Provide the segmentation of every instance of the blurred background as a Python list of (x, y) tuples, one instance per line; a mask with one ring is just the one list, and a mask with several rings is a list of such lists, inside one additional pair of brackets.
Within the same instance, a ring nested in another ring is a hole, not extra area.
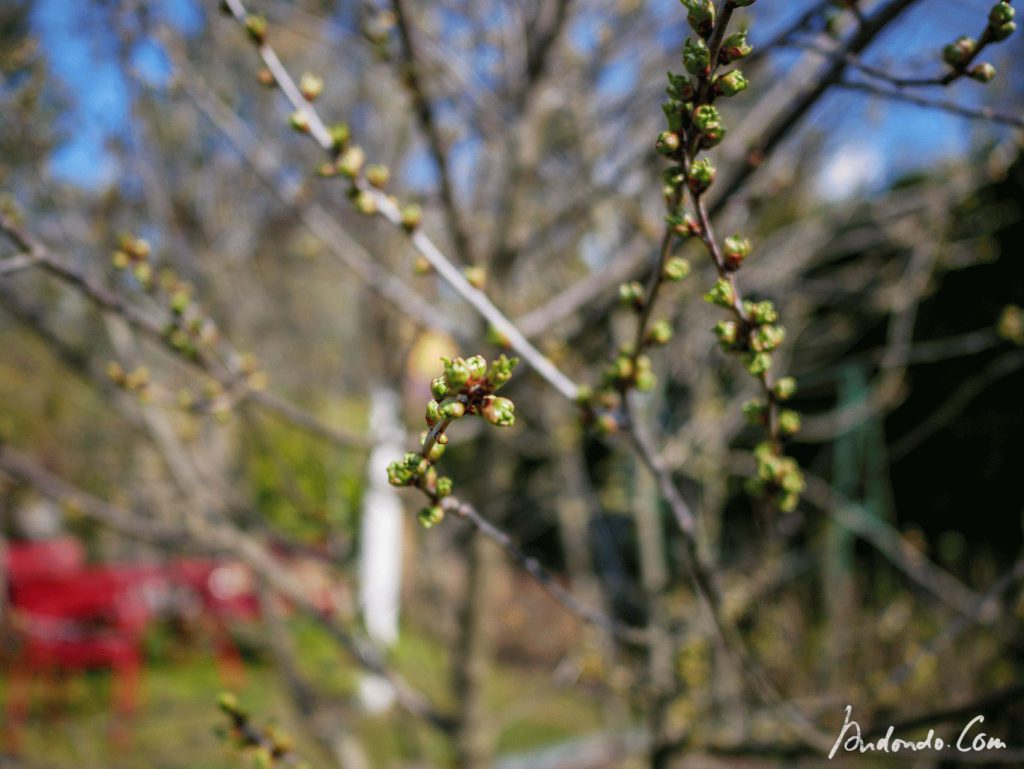
[[(1000, 73), (989, 85), (964, 78), (946, 87), (899, 88), (870, 68), (898, 77), (942, 75), (941, 46), (984, 29), (992, 1), (761, 2), (737, 12), (733, 25), (750, 30), (749, 91), (722, 106), (729, 136), (712, 154), (720, 173), (710, 198), (719, 234), (745, 232), (756, 246), (738, 280), (749, 297), (774, 299), (789, 333), (775, 364), (798, 379), (803, 428), (791, 446), (808, 479), (798, 510), (769, 516), (743, 490), (758, 435), (740, 411), (755, 384), (710, 334), (720, 312), (701, 300), (715, 273), (698, 243), (683, 247), (694, 274), (660, 300), (677, 337), (652, 357), (659, 383), (639, 407), (698, 522), (698, 547), (720, 578), (723, 612), (777, 698), (759, 695), (694, 595), (675, 522), (625, 436), (594, 436), (571, 405), (524, 366), (507, 387), (519, 418), (508, 431), (460, 421), (441, 465), (465, 498), (583, 603), (650, 639), (635, 645), (570, 613), (499, 547), (453, 516), (428, 531), (416, 524), (417, 494), (388, 487), (383, 467), (414, 446), (440, 355), (499, 354), (501, 340), (419, 259), (401, 230), (355, 212), (340, 181), (316, 176), (323, 155), (288, 125), (289, 105), (265, 78), (246, 32), (210, 0), (4, 0), (0, 17), (0, 563), (0, 675), (5, 767), (226, 767), (266, 760), (217, 708), (218, 692), (234, 692), (263, 741), (291, 740), (286, 759), (351, 769), (409, 767), (819, 766), (825, 753), (807, 746), (797, 722), (834, 737), (849, 703), (866, 726), (903, 722), (954, 737), (976, 711), (1012, 747), (971, 764), (1024, 765), (1021, 437), (1024, 432), (1024, 160), (1024, 59), (1018, 36), (983, 52)], [(286, 69), (324, 78), (317, 109), (328, 123), (345, 121), (370, 160), (390, 168), (389, 192), (423, 205), (425, 230), (574, 381), (592, 384), (634, 323), (617, 305), (618, 283), (646, 276), (662, 235), (661, 160), (654, 152), (667, 70), (678, 72), (687, 16), (676, 0), (439, 0), (427, 3), (252, 0)], [(911, 764), (939, 768), (968, 759), (935, 754)], [(849, 765), (888, 766), (899, 757), (863, 756)], [(871, 30), (873, 19), (898, 4), (890, 22)]]

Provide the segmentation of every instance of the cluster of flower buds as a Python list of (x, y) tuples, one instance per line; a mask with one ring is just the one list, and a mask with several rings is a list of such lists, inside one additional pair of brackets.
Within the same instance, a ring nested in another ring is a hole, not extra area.
[[(740, 354), (749, 373), (758, 378), (770, 369), (772, 361), (771, 355), (785, 340), (785, 328), (776, 323), (778, 316), (771, 301), (753, 302), (745, 299), (740, 306), (739, 320), (718, 321), (713, 330), (723, 350)], [(708, 302), (736, 311), (734, 286), (729, 278), (720, 278), (705, 297)]]
[[(654, 375), (650, 358), (643, 354), (635, 354), (631, 345), (624, 345), (619, 350), (618, 354), (606, 367), (602, 374), (602, 389), (620, 391), (632, 388), (644, 392), (652, 390), (656, 380)], [(660, 321), (655, 323), (645, 336), (644, 341), (645, 346), (665, 344), (671, 339), (672, 333), (671, 325), (666, 321)], [(660, 325), (661, 329), (660, 333), (661, 342), (651, 337), (651, 331)]]
[(514, 425), (515, 407), (512, 400), (494, 394), (508, 382), (518, 361), (503, 354), (489, 364), (483, 356), (475, 355), (468, 358), (442, 358), (445, 372), (431, 383), (432, 399), (428, 402), (425, 415), (426, 430), (421, 435), (421, 451), (406, 453), (402, 460), (390, 463), (387, 469), (389, 484), (399, 487), (418, 487), (430, 498), (430, 503), (418, 513), (419, 522), (428, 528), (440, 522), (445, 514), (439, 502), (453, 492), (451, 478), (439, 476), (434, 466), (442, 456), (448, 443), (447, 429), (452, 422), (468, 415), (478, 415), (495, 426), (504, 427)]
[(127, 391), (136, 395), (143, 402), (148, 402), (151, 392), (151, 377), (149, 369), (145, 366), (139, 366), (129, 372), (124, 369), (121, 364), (112, 360), (107, 366), (106, 373), (111, 382)]
[(124, 234), (119, 237), (118, 248), (111, 253), (111, 264), (117, 270), (130, 270), (132, 275), (141, 287), (148, 291), (153, 285), (154, 273), (150, 258), (152, 250), (149, 242), (145, 239), (128, 234)]
[(756, 474), (748, 480), (748, 490), (755, 495), (772, 497), (781, 511), (790, 512), (796, 508), (801, 494), (805, 487), (804, 477), (796, 460), (779, 452), (770, 442), (764, 442), (755, 447), (753, 454), (757, 465)]
[(990, 62), (983, 62), (970, 66), (987, 45), (1005, 40), (1016, 30), (1015, 11), (1010, 0), (1001, 0), (991, 8), (985, 29), (979, 39), (962, 35), (942, 49), (942, 59), (953, 71), (950, 80), (962, 74), (982, 83), (992, 82), (996, 75), (996, 69)]
[(253, 769), (273, 769), (278, 766), (286, 765), (299, 769), (310, 769), (304, 762), (294, 760), (294, 741), (291, 735), (276, 725), (269, 725), (261, 730), (253, 725), (249, 712), (241, 706), (236, 696), (230, 693), (222, 693), (217, 700), (217, 706), (229, 719), (228, 729), (219, 729), (218, 733), (240, 750), (245, 751)]

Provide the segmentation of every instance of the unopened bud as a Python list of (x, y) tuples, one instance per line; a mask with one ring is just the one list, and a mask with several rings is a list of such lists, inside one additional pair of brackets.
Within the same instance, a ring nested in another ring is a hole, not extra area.
[(776, 398), (781, 401), (789, 400), (795, 394), (797, 387), (796, 379), (792, 377), (782, 377), (773, 385), (773, 392)]
[(619, 286), (619, 298), (621, 303), (625, 306), (630, 306), (636, 309), (642, 308), (644, 301), (644, 287), (637, 281), (630, 281)]
[(264, 16), (257, 14), (248, 14), (245, 18), (245, 28), (251, 39), (257, 44), (261, 45), (266, 41), (267, 27), (267, 21)]
[(649, 344), (656, 345), (663, 345), (668, 343), (673, 337), (673, 330), (671, 324), (668, 320), (662, 319), (652, 324), (648, 330), (646, 335), (646, 339)]
[(690, 274), (691, 268), (690, 263), (685, 258), (679, 257), (670, 257), (665, 263), (662, 273), (664, 279), (670, 281), (676, 282), (684, 280)]
[(350, 139), (350, 129), (347, 123), (342, 122), (332, 125), (329, 129), (329, 133), (331, 138), (333, 151), (340, 154), (347, 146)]
[(971, 78), (979, 82), (986, 83), (990, 82), (996, 77), (996, 68), (990, 63), (984, 62), (972, 67), (968, 74)]
[(751, 244), (750, 240), (737, 234), (726, 238), (723, 243), (723, 254), (726, 268), (731, 271), (737, 270), (751, 251)]
[(310, 130), (310, 120), (308, 114), (303, 110), (297, 110), (292, 112), (289, 118), (289, 122), (292, 128), (301, 133), (308, 133)]
[(683, 64), (685, 68), (690, 74), (699, 75), (707, 75), (710, 67), (710, 53), (706, 43), (703, 39), (699, 38), (695, 40), (688, 38), (684, 43), (682, 58)]
[(275, 79), (270, 69), (266, 67), (262, 67), (257, 72), (257, 82), (262, 86), (269, 89), (275, 85)]
[(422, 210), (420, 206), (416, 204), (407, 204), (401, 208), (401, 225), (407, 232), (411, 232), (419, 228), (422, 221)]
[(350, 179), (356, 178), (360, 173), (365, 162), (365, 153), (359, 146), (350, 146), (341, 155), (338, 161), (338, 169), (344, 176)]
[(749, 373), (754, 376), (759, 376), (769, 370), (771, 366), (771, 356), (765, 352), (749, 353), (744, 359), (744, 363)]
[(679, 134), (671, 131), (663, 131), (658, 135), (655, 147), (658, 153), (667, 156), (673, 155), (681, 148), (681, 140)]
[(390, 177), (389, 169), (384, 165), (378, 164), (374, 164), (366, 167), (366, 178), (369, 184), (379, 189), (386, 187)]
[(479, 290), (483, 289), (486, 283), (486, 278), (487, 274), (484, 267), (477, 265), (473, 265), (463, 268), (463, 276), (471, 286)]
[(417, 513), (417, 518), (419, 522), (423, 527), (428, 529), (433, 527), (442, 521), (444, 517), (444, 510), (440, 505), (434, 504), (423, 508)]
[(1009, 2), (998, 2), (991, 9), (989, 15), (989, 23), (991, 27), (996, 28), (1014, 20), (1015, 14), (1015, 10)]
[(972, 38), (965, 36), (961, 36), (951, 43), (944, 47), (942, 54), (944, 62), (952, 67), (959, 67), (965, 64), (975, 52), (976, 43)]
[(719, 278), (711, 289), (705, 294), (704, 299), (710, 303), (723, 307), (728, 308), (732, 307), (735, 301), (735, 290), (731, 281), (724, 278)]
[(747, 41), (747, 32), (744, 30), (732, 34), (725, 38), (722, 44), (719, 59), (721, 63), (727, 64), (733, 61), (744, 58), (749, 55), (753, 50)]
[(323, 90), (324, 82), (322, 78), (310, 72), (306, 72), (301, 76), (299, 84), (299, 89), (301, 93), (306, 100), (311, 102), (316, 100)]
[(791, 436), (795, 434), (800, 430), (801, 424), (801, 418), (798, 412), (790, 409), (784, 409), (779, 416), (779, 430), (785, 436)]
[(688, 178), (688, 183), (691, 189), (698, 194), (706, 190), (713, 182), (715, 178), (716, 172), (715, 168), (706, 157), (696, 161), (692, 164)]
[(749, 84), (747, 80), (741, 71), (737, 69), (723, 74), (717, 77), (714, 82), (714, 91), (722, 96), (731, 97), (745, 90)]
[(377, 213), (378, 209), (377, 197), (371, 192), (367, 190), (361, 190), (356, 193), (354, 200), (354, 205), (359, 212), (365, 215), (371, 216)]
[(480, 412), (486, 420), (492, 424), (498, 426), (511, 426), (515, 420), (514, 410), (515, 410), (514, 404), (510, 399), (499, 396), (487, 398)]

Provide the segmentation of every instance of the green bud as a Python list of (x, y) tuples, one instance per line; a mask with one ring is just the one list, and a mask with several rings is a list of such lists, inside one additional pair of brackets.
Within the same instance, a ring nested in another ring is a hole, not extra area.
[(498, 359), (494, 360), (491, 364), (486, 376), (488, 382), (493, 390), (497, 390), (506, 383), (511, 378), (513, 370), (519, 362), (518, 358), (508, 358), (502, 353)]
[(480, 355), (475, 355), (466, 359), (466, 363), (470, 376), (470, 380), (479, 380), (485, 377), (487, 370), (487, 361)]
[(652, 345), (663, 345), (668, 343), (673, 337), (673, 329), (671, 324), (668, 320), (662, 319), (653, 323), (646, 333), (646, 341)]
[(483, 290), (486, 283), (487, 272), (484, 267), (477, 265), (473, 265), (463, 268), (463, 275), (470, 284), (470, 285), (479, 290)]
[(771, 365), (771, 356), (765, 352), (749, 353), (744, 356), (744, 363), (749, 373), (753, 376), (759, 376), (769, 370)]
[(778, 314), (772, 302), (768, 300), (757, 302), (746, 300), (743, 304), (743, 309), (744, 313), (750, 320), (753, 324), (762, 324), (773, 323), (778, 320)]
[(690, 263), (685, 258), (679, 257), (670, 257), (663, 266), (662, 275), (665, 280), (675, 282), (682, 281), (690, 274), (691, 268)]
[(706, 190), (713, 182), (715, 177), (716, 171), (708, 158), (701, 158), (692, 164), (688, 178), (688, 183), (691, 189), (698, 194)]
[(735, 321), (719, 321), (715, 326), (713, 331), (722, 347), (726, 349), (730, 348), (737, 343), (739, 327)]
[[(662, 106), (668, 118), (670, 114), (681, 115), (685, 102), (691, 101), (695, 95), (694, 87), (689, 77), (668, 72), (667, 77), (669, 84), (665, 90), (671, 100), (668, 104)], [(672, 127), (670, 120), (671, 130), (680, 130), (681, 124)]]
[(356, 178), (362, 170), (365, 160), (365, 153), (359, 146), (351, 146), (344, 151), (339, 158), (337, 165), (341, 174), (350, 179)]
[(260, 46), (266, 41), (267, 27), (267, 21), (264, 16), (257, 14), (247, 14), (245, 18), (245, 27), (247, 32), (252, 40)]
[(681, 148), (681, 140), (679, 134), (671, 131), (663, 131), (657, 136), (656, 147), (657, 153), (667, 156), (673, 155)]
[(719, 306), (728, 308), (732, 307), (735, 301), (735, 290), (733, 285), (730, 280), (720, 277), (710, 291), (705, 294), (704, 300)]
[(329, 132), (332, 142), (332, 148), (335, 153), (340, 153), (347, 147), (350, 139), (350, 129), (347, 123), (342, 122), (333, 125), (329, 128)]
[(713, 0), (681, 0), (682, 5), (688, 10), (687, 21), (696, 33), (704, 38), (709, 37), (714, 27), (715, 15), (715, 6)]
[(779, 416), (779, 429), (783, 436), (791, 436), (799, 431), (801, 424), (801, 419), (799, 413), (790, 409), (784, 409)]
[(453, 482), (451, 478), (444, 476), (438, 478), (435, 485), (436, 493), (439, 498), (443, 498), (451, 495), (453, 490)]
[(754, 351), (761, 352), (769, 352), (778, 348), (784, 340), (785, 336), (785, 330), (780, 326), (769, 324), (765, 324), (758, 327), (751, 332), (750, 341), (750, 346)]
[(111, 263), (114, 268), (120, 270), (126, 269), (131, 264), (131, 258), (129, 254), (122, 250), (115, 250), (112, 254), (111, 259)]
[(436, 400), (432, 399), (428, 402), (426, 410), (425, 419), (428, 426), (432, 427), (441, 420), (440, 403)]
[(354, 205), (359, 212), (365, 215), (371, 216), (377, 213), (378, 209), (378, 205), (376, 197), (372, 192), (365, 190), (361, 190), (356, 193), (354, 200)]
[(990, 9), (989, 20), (990, 27), (996, 28), (1014, 20), (1015, 10), (1009, 2), (999, 2)]
[(997, 27), (992, 28), (991, 35), (994, 41), (1000, 42), (1011, 36), (1016, 29), (1016, 23), (1012, 21), (1003, 24)]
[(795, 394), (797, 387), (796, 379), (792, 377), (783, 377), (774, 383), (773, 392), (776, 398), (781, 401), (787, 401)]
[(289, 122), (292, 128), (297, 131), (303, 133), (308, 133), (310, 130), (310, 122), (308, 114), (303, 110), (295, 110), (289, 117)]
[(748, 87), (749, 83), (741, 71), (737, 69), (723, 74), (717, 77), (714, 82), (714, 88), (715, 92), (723, 96), (728, 97), (734, 96), (743, 91)]
[(403, 228), (408, 232), (412, 232), (419, 228), (422, 220), (422, 210), (420, 206), (416, 204), (407, 204), (401, 208), (401, 223)]
[(434, 504), (423, 508), (418, 512), (417, 517), (418, 521), (424, 528), (429, 529), (433, 527), (442, 521), (444, 517), (444, 510), (440, 505)]
[(675, 234), (681, 237), (689, 237), (700, 234), (700, 226), (696, 219), (689, 213), (680, 214), (674, 213), (666, 216), (666, 221), (672, 228)]
[(406, 452), (402, 460), (403, 467), (413, 475), (416, 476), (422, 475), (428, 468), (428, 464), (425, 459), (421, 454), (414, 452)]
[(466, 412), (465, 404), (460, 401), (456, 400), (440, 405), (439, 413), (442, 418), (450, 420), (462, 418)]
[(653, 389), (656, 381), (650, 358), (645, 355), (640, 355), (636, 360), (636, 369), (634, 379), (634, 383), (638, 391), (647, 392)]
[(443, 377), (439, 377), (432, 380), (431, 385), (431, 392), (435, 400), (442, 400), (448, 392), (448, 385), (446, 379)]
[(644, 303), (645, 295), (643, 286), (637, 281), (630, 282), (619, 285), (619, 298), (621, 303), (626, 306), (631, 306), (636, 309), (641, 309)]
[(978, 82), (986, 83), (990, 82), (996, 77), (996, 69), (991, 63), (983, 62), (971, 68), (967, 75)]
[(749, 254), (752, 248), (750, 240), (737, 234), (732, 236), (725, 238), (723, 245), (723, 253), (726, 268), (732, 271), (739, 269), (745, 259)]
[(620, 354), (609, 365), (605, 371), (605, 380), (611, 384), (628, 382), (632, 380), (635, 372), (635, 367), (632, 358), (626, 354)]
[(720, 52), (719, 59), (721, 63), (726, 64), (736, 60), (744, 58), (749, 55), (753, 50), (747, 41), (747, 31), (744, 30), (733, 33), (724, 39)]
[(427, 458), (430, 463), (435, 463), (439, 461), (443, 455), (446, 449), (446, 445), (436, 441), (431, 447), (427, 455)]
[(485, 401), (481, 411), (482, 416), (490, 423), (497, 426), (511, 426), (515, 420), (514, 410), (515, 408), (514, 404), (510, 399), (498, 396), (489, 396)]
[(305, 72), (301, 77), (298, 86), (301, 93), (306, 100), (312, 102), (318, 98), (323, 90), (324, 82), (322, 78), (310, 72)]
[(961, 36), (951, 43), (944, 47), (942, 54), (944, 62), (952, 67), (957, 68), (965, 64), (974, 53), (976, 47), (976, 43), (972, 38), (965, 36)]
[(690, 74), (697, 75), (707, 75), (710, 68), (710, 52), (704, 40), (699, 38), (695, 40), (688, 38), (684, 43), (682, 58), (683, 64), (685, 68)]
[(444, 375), (451, 390), (459, 390), (466, 384), (470, 377), (470, 373), (465, 360), (461, 358), (450, 359), (446, 358), (441, 358), (444, 365)]
[(722, 122), (722, 118), (719, 114), (717, 108), (711, 104), (699, 104), (693, 111), (693, 124), (702, 131), (706, 130), (711, 126), (716, 126)]
[(413, 477), (409, 470), (405, 467), (403, 463), (395, 461), (390, 463), (387, 468), (388, 481), (392, 486), (401, 487), (410, 485), (413, 479)]
[(693, 122), (702, 134), (702, 147), (709, 148), (716, 145), (724, 138), (725, 128), (721, 121), (718, 110), (713, 105), (699, 105), (693, 111)]
[(376, 188), (383, 189), (388, 183), (390, 176), (389, 170), (386, 165), (376, 164), (366, 167), (366, 176), (367, 182)]

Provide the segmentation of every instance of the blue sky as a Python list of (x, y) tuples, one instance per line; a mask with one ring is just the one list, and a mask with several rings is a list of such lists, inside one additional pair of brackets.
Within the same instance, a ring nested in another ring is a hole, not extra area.
[[(58, 83), (72, 103), (65, 128), (68, 138), (52, 157), (50, 170), (57, 179), (95, 189), (115, 180), (118, 170), (105, 148), (106, 142), (126, 125), (128, 110), (127, 87), (117, 65), (114, 37), (105, 26), (106, 17), (99, 5), (78, 0), (36, 0), (31, 19)], [(855, 158), (870, 147), (893, 174), (939, 162), (945, 157), (966, 150), (978, 126), (956, 117), (905, 105), (887, 103), (874, 110), (860, 94), (837, 93), (815, 113), (814, 122), (826, 127), (831, 152)], [(874, 61), (894, 59), (904, 51), (925, 52), (911, 61), (927, 73), (939, 67), (936, 51), (958, 33), (978, 34), (992, 0), (927, 0), (887, 32), (873, 53)], [(188, 35), (198, 33), (205, 23), (205, 13), (199, 0), (159, 0), (148, 5), (154, 14)], [(758, 22), (751, 35), (755, 44), (768, 38), (805, 4), (764, 0), (756, 6)], [(167, 61), (158, 46), (146, 42), (130, 53), (133, 65), (151, 82), (158, 85), (170, 74)], [(621, 61), (606, 72), (597, 86), (610, 95), (631, 85), (634, 74), (628, 61)], [(957, 84), (949, 96), (974, 103), (986, 95), (983, 87), (970, 81)], [(411, 162), (406, 168), (416, 186), (429, 183), (432, 173), (421, 162)], [(654, 0), (655, 10), (673, 20), (681, 14), (676, 0)], [(573, 43), (585, 47), (589, 35), (585, 22), (571, 30)], [(473, 147), (468, 144), (455, 160), (463, 165), (471, 164)], [(888, 174), (874, 180), (883, 184)], [(837, 113), (847, 118), (835, 121)]]

